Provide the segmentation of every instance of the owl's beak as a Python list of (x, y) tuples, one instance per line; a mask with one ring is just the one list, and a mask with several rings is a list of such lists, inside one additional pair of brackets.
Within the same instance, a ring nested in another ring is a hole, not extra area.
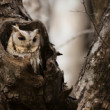
[(31, 45), (30, 47), (30, 44), (27, 44), (27, 49), (30, 49)]

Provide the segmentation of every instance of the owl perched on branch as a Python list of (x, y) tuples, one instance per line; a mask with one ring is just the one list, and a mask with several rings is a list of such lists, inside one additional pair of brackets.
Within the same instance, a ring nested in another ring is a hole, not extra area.
[(40, 41), (40, 37), (41, 37), (39, 33), (38, 34), (38, 29), (32, 30), (34, 31), (29, 31), (21, 30), (18, 25), (14, 25), (16, 26), (13, 26), (13, 29), (10, 37), (8, 42), (7, 51), (14, 56), (22, 57), (23, 58), (27, 58), (29, 59), (33, 69), (36, 74), (37, 72), (37, 71), (39, 64), (40, 61), (39, 56)]

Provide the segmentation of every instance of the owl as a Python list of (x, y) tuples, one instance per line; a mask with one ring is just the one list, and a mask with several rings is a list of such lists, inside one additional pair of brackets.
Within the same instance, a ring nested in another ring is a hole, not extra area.
[(16, 56), (24, 58), (28, 58), (30, 60), (30, 64), (31, 64), (33, 69), (36, 74), (37, 72), (38, 66), (40, 61), (39, 57), (40, 43), (40, 37), (41, 37), (39, 33), (38, 34), (38, 29), (32, 30), (34, 31), (29, 31), (21, 30), (18, 25), (14, 25), (16, 26), (13, 26), (11, 35), (8, 42), (7, 48), (7, 52), (13, 55), (14, 56)]

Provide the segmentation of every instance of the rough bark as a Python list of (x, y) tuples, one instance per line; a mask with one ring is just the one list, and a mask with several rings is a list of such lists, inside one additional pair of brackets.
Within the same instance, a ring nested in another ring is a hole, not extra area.
[[(63, 77), (63, 73), (58, 66), (56, 60), (57, 55), (61, 55), (54, 48), (52, 44), (49, 42), (48, 35), (44, 26), (40, 21), (32, 21), (30, 17), (25, 10), (22, 5), (22, 1), (20, 0), (1, 0), (0, 3), (0, 110), (62, 110), (60, 109), (67, 110), (76, 110), (77, 106), (77, 102), (72, 98), (68, 96), (72, 90), (72, 88), (70, 89), (67, 88), (64, 83)], [(35, 74), (34, 73), (30, 64), (28, 60), (20, 58), (16, 58), (6, 52), (7, 43), (12, 30), (12, 25), (16, 25), (14, 24), (19, 24), (20, 29), (25, 30), (33, 30), (36, 28), (38, 28), (41, 35), (41, 47), (40, 52), (41, 56), (42, 64), (39, 71), (40, 73), (39, 75)]]
[[(104, 0), (106, 1), (106, 3), (102, 3), (104, 2), (100, 0), (96, 0), (98, 1), (92, 0), (94, 1), (93, 8), (95, 10), (100, 14), (95, 16), (96, 19), (95, 24), (100, 24), (97, 26), (96, 39), (97, 39), (89, 51), (87, 58), (83, 67), (78, 81), (76, 85), (76, 95), (79, 99), (79, 103), (78, 108), (77, 110), (110, 110), (110, 37), (110, 1)], [(98, 7), (100, 6), (104, 7), (102, 8)], [(100, 15), (104, 14), (103, 15), (103, 16)]]

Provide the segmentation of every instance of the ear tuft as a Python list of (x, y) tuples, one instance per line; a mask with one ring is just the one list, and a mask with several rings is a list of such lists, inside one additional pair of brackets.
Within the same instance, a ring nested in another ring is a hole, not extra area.
[(16, 25), (12, 26), (14, 31), (17, 32), (15, 31), (19, 31), (19, 27), (16, 23)]
[(34, 32), (38, 34), (39, 33), (39, 29), (35, 29)]

